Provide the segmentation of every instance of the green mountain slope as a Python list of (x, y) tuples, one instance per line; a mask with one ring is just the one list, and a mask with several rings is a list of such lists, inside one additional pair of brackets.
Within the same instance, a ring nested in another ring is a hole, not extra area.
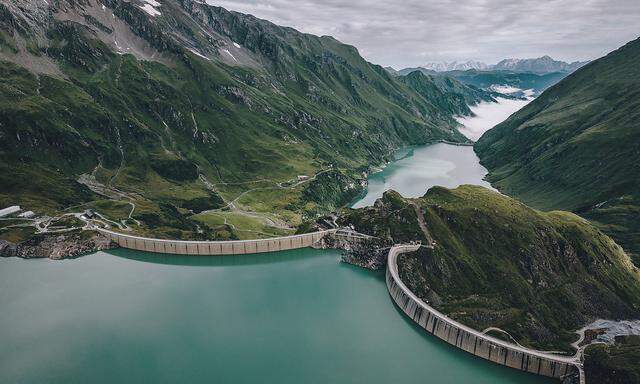
[(490, 171), (488, 178), (497, 188), (538, 208), (571, 210), (597, 223), (601, 229), (610, 234), (628, 251), (636, 255), (640, 254), (640, 65), (640, 39), (632, 42), (600, 59), (588, 64), (543, 93), (540, 97), (485, 134), (474, 147), (482, 162)]
[(495, 102), (492, 94), (472, 86), (466, 86), (453, 78), (426, 74), (420, 71), (415, 71), (406, 75), (397, 77), (398, 81), (406, 85), (427, 99), (433, 101), (439, 109), (459, 115), (471, 115), (471, 111), (468, 105), (474, 105), (479, 101)]
[(570, 350), (569, 343), (578, 338), (574, 331), (596, 318), (622, 318), (637, 317), (640, 312), (640, 272), (617, 244), (587, 221), (571, 213), (556, 211), (546, 213), (532, 209), (516, 200), (481, 187), (467, 185), (451, 190), (435, 186), (419, 199), (407, 199), (390, 190), (372, 207), (344, 211), (338, 223), (353, 226), (357, 231), (379, 237), (390, 244), (420, 241), (425, 244), (435, 241), (434, 250), (423, 248), (417, 252), (403, 256), (399, 259), (400, 276), (413, 292), (455, 319), (480, 330), (495, 326), (507, 332), (521, 344), (541, 349)]
[[(18, 204), (40, 213), (55, 214), (80, 202), (130, 226), (140, 221), (139, 231), (175, 237), (250, 237), (285, 233), (305, 216), (313, 216), (359, 192), (361, 172), (372, 164), (381, 164), (396, 147), (444, 140), (467, 141), (455, 128), (453, 116), (464, 109), (457, 98), (442, 101), (439, 94), (420, 93), (359, 56), (357, 50), (332, 38), (309, 35), (259, 19), (190, 0), (166, 0), (156, 7), (137, 0), (63, 0), (47, 2), (16, 1), (0, 5), (0, 206)], [(320, 200), (312, 191), (334, 189), (333, 201)], [(311, 176), (303, 183), (294, 182), (298, 175)], [(150, 15), (142, 6), (155, 10)], [(213, 209), (218, 211), (195, 215)], [(466, 96), (471, 103), (475, 96)]]

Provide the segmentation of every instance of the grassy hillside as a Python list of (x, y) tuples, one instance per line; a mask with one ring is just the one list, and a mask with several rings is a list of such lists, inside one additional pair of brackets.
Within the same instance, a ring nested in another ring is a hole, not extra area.
[[(362, 188), (358, 182), (364, 170), (383, 161), (399, 146), (444, 140), (465, 141), (452, 117), (465, 108), (459, 100), (480, 101), (478, 92), (460, 84), (451, 97), (441, 101), (442, 94), (425, 93), (395, 79), (382, 68), (365, 61), (354, 48), (332, 38), (309, 35), (259, 19), (190, 0), (165, 0), (158, 7), (159, 16), (148, 15), (137, 1), (103, 0), (66, 0), (36, 3), (20, 0), (0, 5), (0, 206), (19, 204), (38, 213), (54, 214), (84, 203), (82, 209), (93, 207), (114, 220), (124, 220), (141, 232), (173, 237), (251, 237), (287, 233), (305, 216), (311, 216), (340, 204)], [(310, 176), (306, 182), (296, 183), (298, 175)], [(136, 207), (130, 220), (130, 200)]]
[(490, 171), (488, 178), (497, 188), (537, 208), (570, 210), (592, 220), (639, 260), (640, 246), (640, 68), (637, 64), (640, 59), (640, 38), (585, 66), (545, 92), (537, 99), (485, 134), (474, 147), (481, 161)]
[(377, 236), (393, 244), (418, 240), (426, 244), (432, 239), (436, 242), (433, 250), (423, 248), (419, 252), (401, 257), (399, 264), (401, 278), (413, 292), (455, 319), (480, 330), (490, 327), (500, 327), (522, 344), (540, 349), (570, 350), (569, 343), (578, 338), (574, 331), (595, 318), (627, 318), (640, 314), (640, 272), (616, 243), (585, 220), (571, 213), (558, 211), (545, 213), (530, 208), (518, 201), (481, 187), (466, 185), (453, 190), (437, 187), (431, 189), (420, 199), (406, 199), (391, 190), (373, 207), (344, 211), (340, 224), (353, 225), (357, 231)]
[(471, 115), (471, 111), (468, 105), (473, 105), (480, 101), (494, 102), (495, 100), (490, 93), (471, 86), (466, 86), (453, 78), (426, 74), (420, 71), (415, 71), (406, 75), (397, 77), (398, 81), (406, 85), (427, 99), (432, 100), (439, 109), (459, 115)]

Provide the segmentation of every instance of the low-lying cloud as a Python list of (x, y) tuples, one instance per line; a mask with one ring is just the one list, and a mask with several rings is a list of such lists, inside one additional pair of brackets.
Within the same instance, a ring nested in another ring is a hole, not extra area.
[(477, 105), (470, 108), (475, 115), (472, 117), (462, 117), (457, 119), (463, 126), (458, 130), (471, 140), (476, 141), (488, 130), (507, 119), (510, 115), (516, 112), (530, 102), (530, 100), (517, 100), (513, 99), (497, 98), (498, 103), (488, 102), (482, 102)]
[(570, 61), (597, 58), (639, 36), (640, 4), (639, 0), (557, 0), (539, 1), (517, 0), (388, 0), (383, 2), (371, 0), (325, 0), (321, 1), (303, 0), (206, 0), (211, 4), (250, 14), (309, 33), (320, 35), (331, 35), (344, 42), (356, 46), (364, 57), (376, 63), (401, 68), (420, 65), (430, 61), (445, 61), (475, 59), (491, 63), (507, 57), (529, 58), (547, 54), (555, 58)]

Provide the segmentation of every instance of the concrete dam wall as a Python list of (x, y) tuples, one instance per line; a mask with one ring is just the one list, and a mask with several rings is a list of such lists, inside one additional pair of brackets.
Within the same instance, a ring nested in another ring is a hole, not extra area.
[[(399, 278), (397, 262), (398, 255), (418, 250), (421, 245), (396, 245), (389, 250), (386, 274), (386, 284), (393, 301), (401, 310), (423, 329), (448, 343), (474, 355), (501, 365), (532, 373), (559, 379), (581, 372), (579, 361), (574, 357), (554, 355), (532, 350), (491, 337), (455, 321), (428, 305), (409, 290)], [(121, 247), (135, 250), (158, 253), (193, 255), (236, 255), (271, 252), (310, 247), (329, 235), (342, 236), (348, 238), (360, 238), (351, 234), (344, 234), (337, 229), (284, 237), (250, 240), (224, 241), (191, 241), (156, 239), (142, 237), (95, 228)]]
[(423, 329), (448, 343), (474, 355), (501, 365), (532, 373), (559, 379), (579, 371), (579, 363), (575, 358), (549, 354), (528, 349), (489, 336), (457, 322), (436, 310), (427, 304), (410, 291), (399, 278), (397, 263), (397, 256), (402, 253), (416, 251), (421, 245), (403, 245), (392, 247), (389, 252), (386, 274), (386, 281), (389, 292), (396, 305), (409, 317)]
[(106, 236), (121, 247), (135, 250), (158, 253), (193, 255), (233, 255), (272, 252), (309, 247), (328, 235), (333, 234), (339, 230), (331, 230), (274, 238), (250, 240), (218, 241), (190, 241), (157, 239), (140, 237), (97, 228), (96, 230)]

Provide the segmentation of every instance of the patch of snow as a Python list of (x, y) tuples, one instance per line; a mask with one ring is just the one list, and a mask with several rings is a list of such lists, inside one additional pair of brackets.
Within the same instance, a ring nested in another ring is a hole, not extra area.
[(238, 62), (238, 60), (234, 57), (235, 56), (228, 51), (230, 50), (225, 49), (224, 49), (221, 51), (229, 55), (234, 61)]
[(488, 65), (482, 62), (470, 60), (466, 62), (459, 62), (455, 61), (451, 62), (434, 62), (428, 63), (422, 66), (422, 68), (439, 72), (458, 70), (462, 70), (463, 71), (471, 69), (484, 70), (488, 68)]
[(533, 98), (535, 91), (532, 89), (526, 89), (528, 90), (524, 90), (523, 92), (525, 96), (525, 97), (529, 98)]
[(241, 47), (241, 45), (235, 42), (233, 42), (233, 44), (236, 48), (240, 49)]
[(464, 126), (458, 130), (468, 138), (475, 141), (479, 139), (485, 132), (507, 119), (510, 115), (527, 105), (532, 100), (519, 100), (507, 99), (498, 97), (496, 102), (482, 102), (475, 106), (469, 107), (475, 116), (470, 116), (456, 117), (456, 120)]
[(194, 49), (189, 48), (190, 51), (196, 55), (207, 60), (211, 60), (209, 58), (199, 52)]
[(148, 14), (153, 17), (160, 15), (162, 13), (155, 8), (158, 7), (162, 4), (154, 0), (141, 0), (145, 3), (143, 6), (139, 7)]
[(139, 7), (148, 14), (153, 17), (160, 15), (161, 13), (158, 11), (152, 6), (148, 4), (143, 5), (145, 6)]
[(598, 209), (605, 205), (609, 200), (605, 200), (605, 201), (599, 203), (594, 206), (595, 209)]
[(117, 40), (115, 39), (114, 38), (114, 42), (116, 49), (116, 53), (120, 55), (124, 54), (124, 52), (122, 48), (119, 44)]

